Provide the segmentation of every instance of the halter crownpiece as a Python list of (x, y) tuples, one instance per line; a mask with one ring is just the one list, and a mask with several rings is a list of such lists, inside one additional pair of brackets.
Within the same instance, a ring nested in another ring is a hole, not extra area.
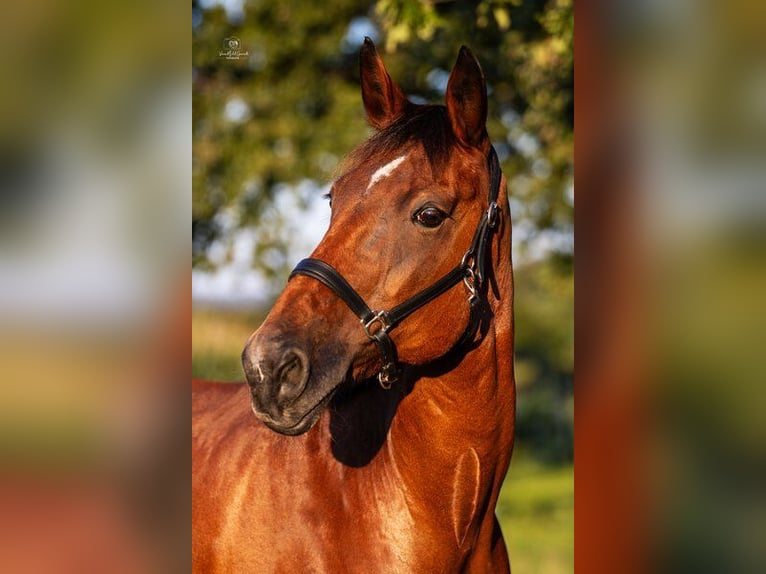
[(382, 367), (378, 375), (379, 382), (384, 389), (388, 389), (401, 377), (401, 369), (398, 364), (396, 348), (388, 332), (412, 313), (442, 295), (462, 280), (467, 288), (472, 321), (465, 333), (470, 334), (473, 330), (478, 307), (481, 302), (482, 290), (486, 276), (486, 265), (490, 236), (497, 227), (501, 214), (497, 201), (500, 187), (501, 172), (495, 148), (491, 146), (487, 157), (490, 180), (487, 209), (482, 215), (469, 248), (463, 255), (459, 264), (437, 281), (390, 310), (373, 311), (339, 272), (330, 265), (318, 259), (306, 258), (299, 262), (290, 274), (288, 281), (298, 274), (318, 280), (333, 291), (359, 318), (366, 335), (376, 344), (382, 356)]

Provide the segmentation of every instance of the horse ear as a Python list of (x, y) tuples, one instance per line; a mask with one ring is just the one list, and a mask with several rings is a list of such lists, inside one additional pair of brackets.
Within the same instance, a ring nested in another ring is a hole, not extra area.
[(369, 124), (377, 129), (383, 129), (395, 121), (405, 110), (411, 104), (390, 77), (370, 37), (366, 37), (360, 52), (360, 73), (363, 101)]
[(446, 102), (448, 113), (454, 134), (465, 146), (480, 147), (488, 137), (486, 130), (487, 106), (487, 95), (485, 79), (478, 61), (471, 51), (467, 47), (461, 46), (456, 63), (450, 75), (446, 92)]

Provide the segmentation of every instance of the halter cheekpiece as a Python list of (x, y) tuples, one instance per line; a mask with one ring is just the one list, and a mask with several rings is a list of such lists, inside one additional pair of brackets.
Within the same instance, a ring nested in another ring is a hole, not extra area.
[[(501, 214), (497, 202), (502, 175), (495, 148), (491, 146), (487, 158), (490, 180), (487, 209), (482, 215), (471, 243), (458, 265), (437, 281), (390, 310), (373, 311), (339, 272), (330, 265), (318, 259), (306, 258), (299, 262), (291, 273), (288, 280), (299, 274), (316, 279), (331, 289), (359, 318), (367, 336), (376, 344), (382, 356), (382, 366), (377, 378), (384, 390), (400, 379), (401, 369), (397, 362), (396, 348), (388, 333), (412, 313), (446, 292), (462, 280), (467, 290), (472, 320), (477, 316), (485, 279), (486, 264), (491, 234), (497, 227)], [(469, 333), (474, 329), (470, 328), (465, 333)]]

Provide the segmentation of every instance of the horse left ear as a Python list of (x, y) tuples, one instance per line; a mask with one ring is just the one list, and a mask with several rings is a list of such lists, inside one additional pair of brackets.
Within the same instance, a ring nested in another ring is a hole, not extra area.
[(363, 101), (369, 124), (379, 130), (386, 128), (402, 115), (408, 107), (412, 106), (396, 83), (390, 77), (370, 37), (365, 37), (364, 43), (360, 51), (360, 75)]
[(453, 131), (460, 142), (467, 146), (480, 148), (488, 137), (486, 130), (487, 106), (487, 95), (485, 79), (478, 60), (466, 46), (461, 46), (456, 63), (450, 75), (446, 92), (446, 104)]

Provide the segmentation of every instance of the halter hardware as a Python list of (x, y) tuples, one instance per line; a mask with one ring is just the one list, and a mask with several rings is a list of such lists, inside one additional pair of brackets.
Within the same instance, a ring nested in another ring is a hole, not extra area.
[(470, 267), (466, 267), (465, 274), (463, 278), (464, 284), (468, 291), (468, 302), (471, 303), (478, 297), (476, 282), (476, 278), (474, 270)]
[[(376, 334), (381, 332), (386, 333), (391, 326), (388, 315), (385, 310), (381, 310), (376, 313), (367, 321), (363, 319), (360, 320), (368, 337), (374, 339)], [(372, 328), (375, 324), (379, 325), (378, 329), (373, 331)]]
[(492, 201), (489, 205), (487, 212), (487, 224), (490, 229), (494, 229), (496, 227), (499, 217), (499, 212), (498, 205), (496, 201)]
[(384, 390), (389, 390), (394, 382), (396, 382), (399, 378), (401, 373), (396, 363), (388, 363), (383, 365), (378, 375), (378, 379), (379, 383)]
[(378, 380), (383, 389), (389, 389), (393, 383), (399, 380), (402, 373), (397, 361), (396, 348), (388, 332), (412, 313), (443, 294), (462, 281), (467, 289), (471, 318), (461, 342), (471, 336), (478, 323), (477, 318), (485, 277), (485, 264), (489, 252), (490, 236), (498, 224), (501, 213), (497, 202), (501, 178), (500, 166), (495, 149), (491, 147), (487, 158), (490, 178), (488, 209), (481, 216), (471, 243), (458, 265), (440, 279), (397, 306), (389, 310), (373, 311), (364, 300), (335, 268), (321, 260), (310, 258), (301, 260), (291, 273), (288, 281), (298, 274), (316, 279), (332, 290), (357, 316), (368, 338), (376, 344), (382, 356), (382, 366), (378, 374)]

